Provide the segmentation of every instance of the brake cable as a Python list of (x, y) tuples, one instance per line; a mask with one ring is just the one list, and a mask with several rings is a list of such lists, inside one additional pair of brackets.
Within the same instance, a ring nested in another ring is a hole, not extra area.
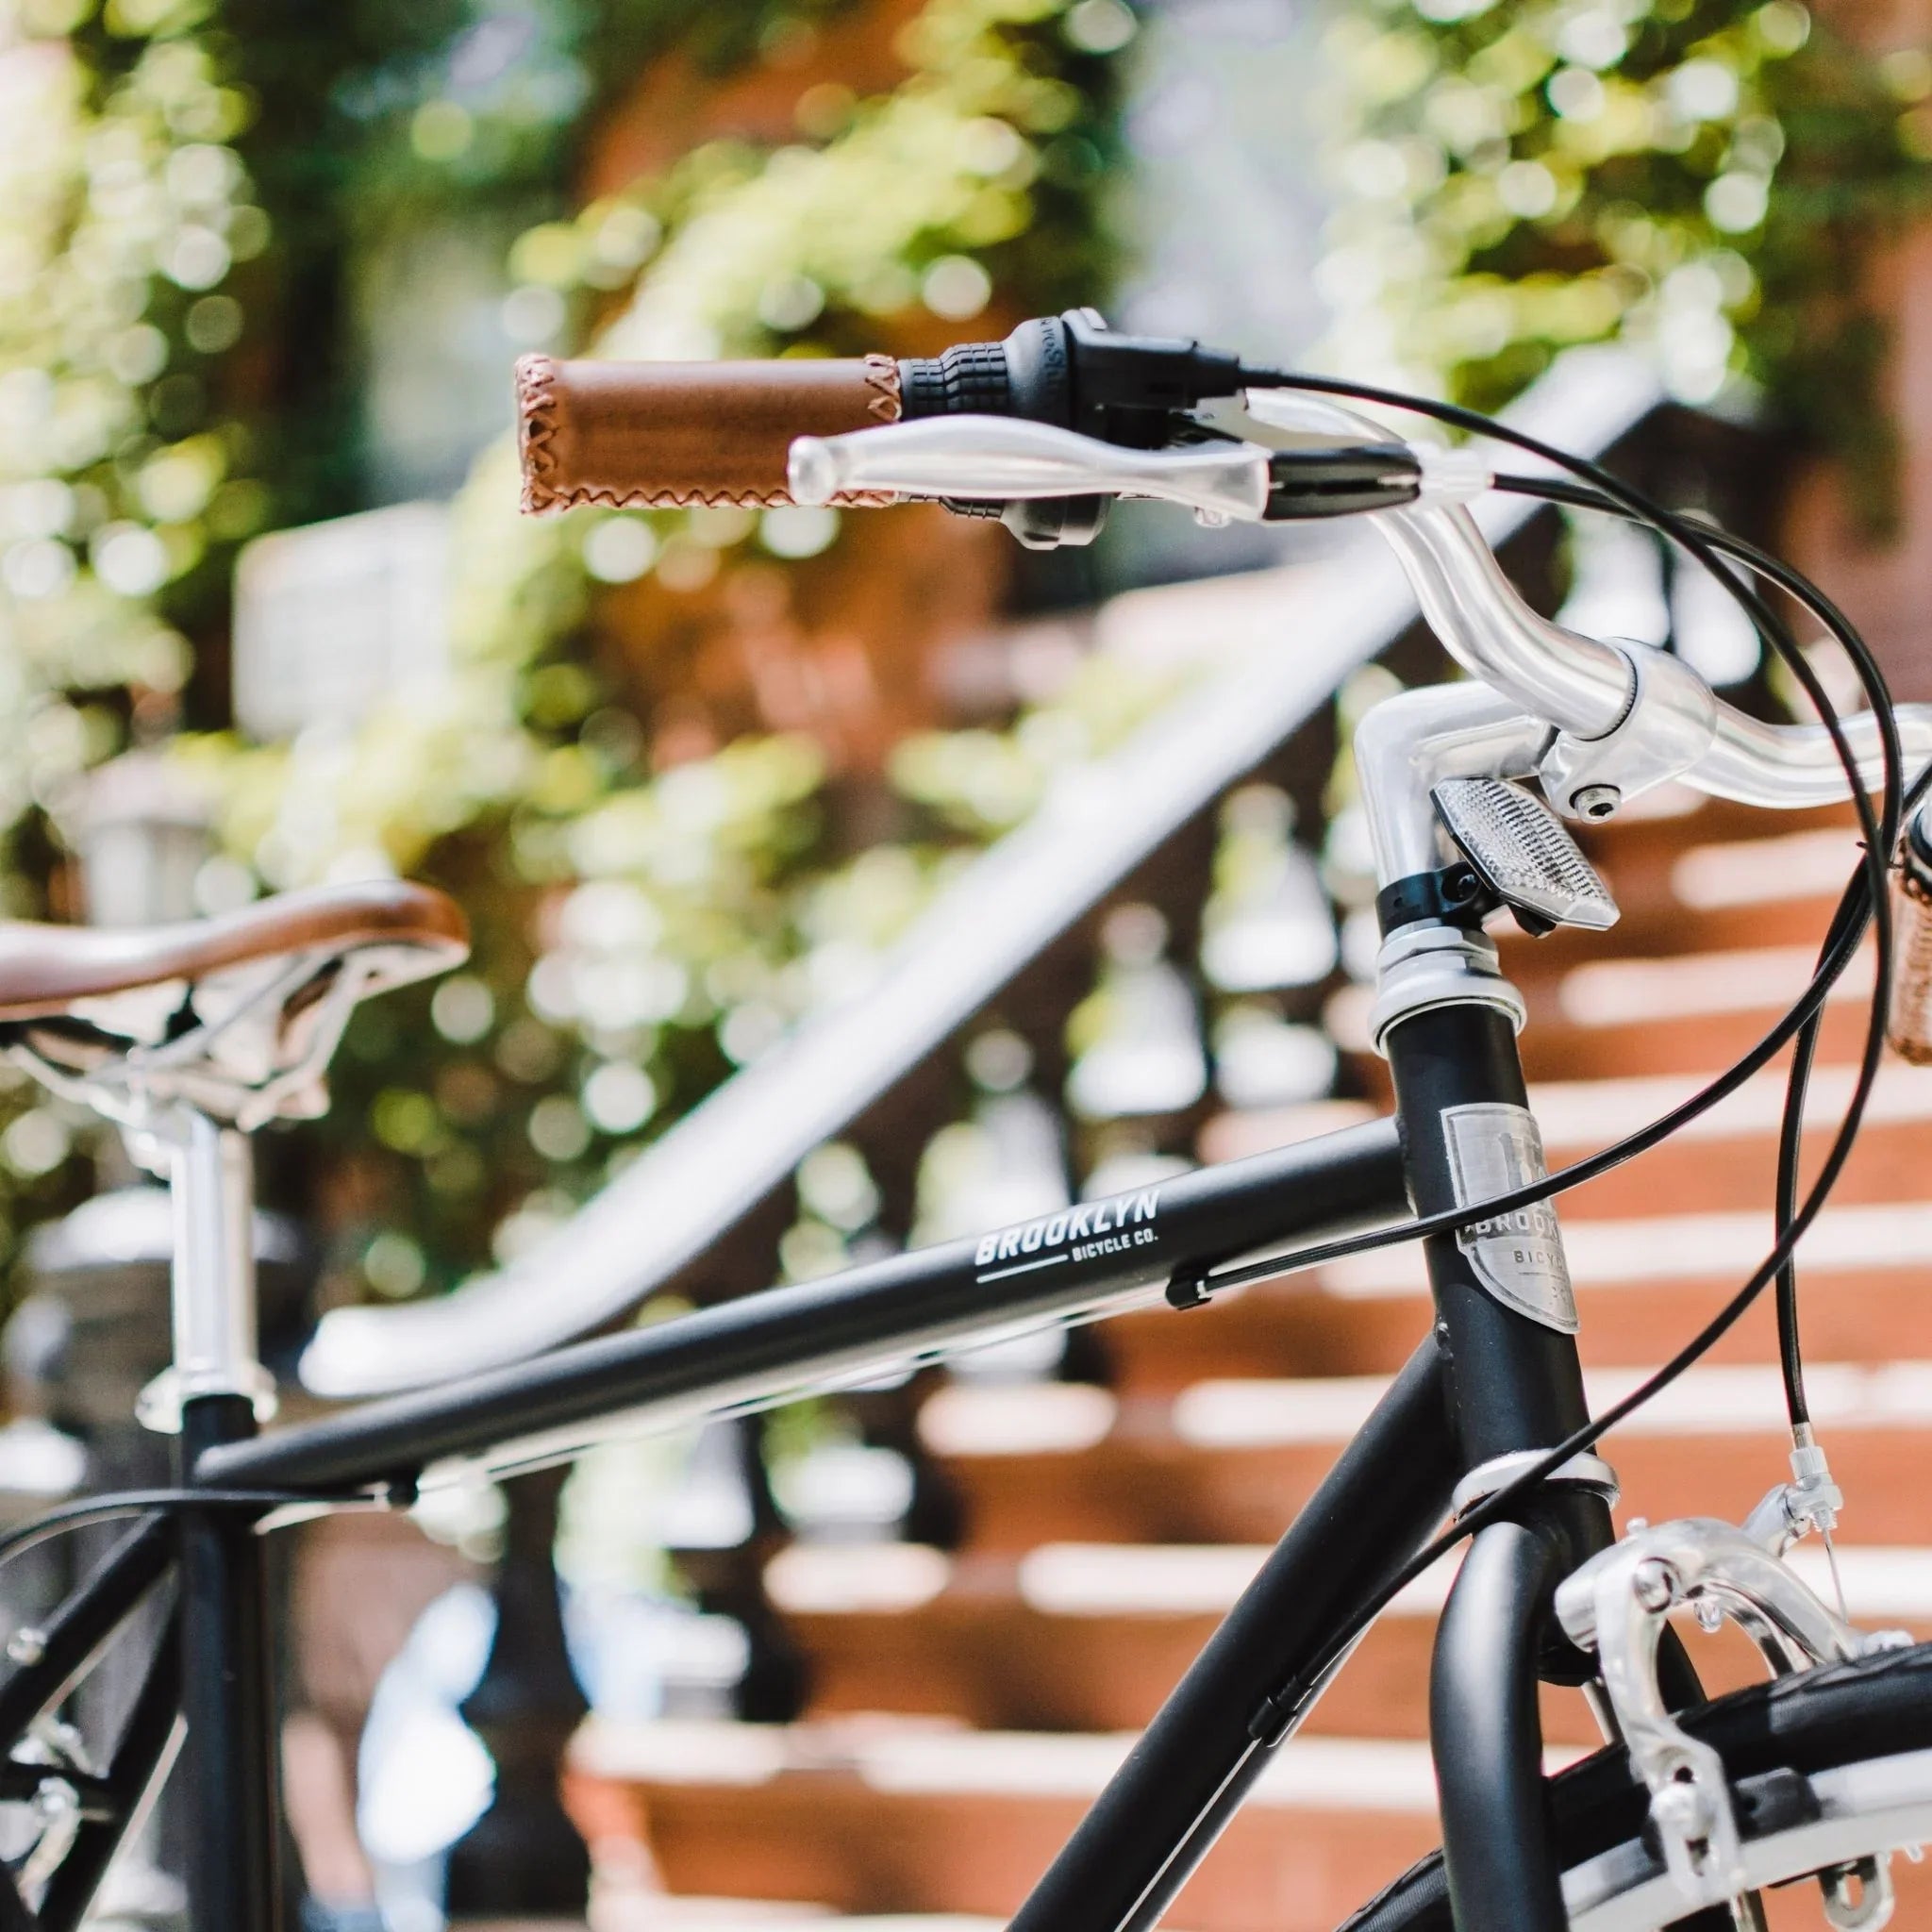
[[(1356, 1607), (1321, 1653), (1255, 1715), (1257, 1743), (1269, 1742), (1386, 1606), (1460, 1541), (1505, 1515), (1527, 1492), (1681, 1376), (1736, 1324), (1786, 1265), (1835, 1186), (1856, 1140), (1883, 1054), (1892, 949), (1887, 868), (1903, 815), (1902, 751), (1884, 680), (1866, 648), (1853, 658), (1872, 704), (1882, 750), (1883, 807), (1876, 816), (1865, 792), (1863, 774), (1833, 704), (1784, 623), (1755, 591), (1720, 565), (1710, 533), (1658, 505), (1600, 466), (1471, 410), (1343, 379), (1244, 370), (1248, 384), (1335, 394), (1429, 416), (1477, 435), (1513, 444), (1593, 486), (1632, 519), (1659, 531), (1695, 558), (1744, 608), (1816, 708), (1840, 762), (1866, 842), (1858, 875), (1845, 891), (1825, 963), (1788, 1014), (1743, 1061), (1674, 1113), (1678, 1124), (1715, 1103), (1713, 1090), (1734, 1091), (1745, 1063), (1761, 1064), (1816, 1014), (1829, 987), (1843, 971), (1867, 921), (1874, 922), (1877, 967), (1866, 1036), (1850, 1100), (1817, 1177), (1751, 1278), (1689, 1342), (1634, 1390), (1461, 1516)], [(1466, 1224), (1474, 1215), (1459, 1209), (1329, 1247), (1355, 1252)], [(1590, 1170), (1614, 1165), (1599, 1156), (1536, 1185), (1476, 1206), (1483, 1217), (1546, 1197)], [(1655, 1127), (1628, 1139), (1656, 1144)], [(1245, 1271), (1233, 1271), (1214, 1285), (1227, 1285)], [(1291, 1263), (1306, 1266), (1316, 1251), (1308, 1251)]]
[[(1817, 585), (1767, 551), (1719, 528), (1705, 532), (1712, 547), (1734, 558), (1792, 596), (1823, 625), (1857, 670), (1869, 694), (1881, 678), (1867, 643), (1851, 621)], [(1804, 1110), (1819, 1034), (1820, 1014), (1813, 1012), (1796, 1034), (1778, 1140), (1774, 1230), (1783, 1234), (1795, 1211)], [(1788, 1415), (1794, 1436), (1810, 1426), (1800, 1339), (1794, 1256), (1778, 1274), (1775, 1286), (1780, 1367)], [(1600, 492), (1556, 479), (1498, 474), (1491, 480), (1499, 491), (1626, 517), (1629, 513)], [(1839, 935), (1840, 922), (1851, 910), (1841, 904), (1827, 933), (1821, 963)], [(1924, 774), (1903, 801), (1908, 811), (1927, 782)], [(1858, 913), (1858, 929), (1861, 934), (1865, 917)]]

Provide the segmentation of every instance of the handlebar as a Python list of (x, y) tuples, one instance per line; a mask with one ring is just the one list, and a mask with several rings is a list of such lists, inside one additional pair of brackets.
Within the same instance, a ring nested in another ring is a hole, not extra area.
[[(528, 356), (517, 365), (517, 390), (525, 511), (543, 513), (591, 504), (614, 508), (788, 505), (787, 449), (792, 439), (961, 414), (1000, 417), (1085, 432), (1132, 449), (1158, 449), (1174, 411), (1241, 392), (1240, 358), (1187, 340), (1117, 334), (1091, 308), (1024, 322), (1002, 341), (956, 344), (938, 357), (686, 363), (563, 361)], [(1105, 492), (1077, 508), (1034, 496), (1005, 519), (1019, 540), (1036, 548), (1090, 541), (1105, 515)], [(834, 491), (821, 500), (844, 505), (882, 505), (894, 499), (889, 491)]]
[[(1630, 651), (1569, 629), (1535, 613), (1510, 585), (1473, 520), (1459, 506), (1425, 505), (1382, 512), (1373, 519), (1401, 558), (1432, 628), (1463, 668), (1567, 735), (1588, 743), (1622, 732), (1663, 734), (1663, 718), (1632, 719), (1639, 692)], [(1698, 681), (1693, 697), (1708, 704), (1707, 741), (1685, 770), (1673, 774), (1707, 794), (1771, 809), (1793, 809), (1837, 802), (1847, 795), (1845, 774), (1824, 724), (1765, 723), (1719, 699)], [(1932, 705), (1904, 703), (1893, 710), (1908, 768), (1932, 759)], [(1870, 789), (1879, 784), (1883, 761), (1876, 719), (1863, 711), (1841, 720)], [(1673, 657), (1672, 705), (1680, 710), (1690, 667)]]
[[(1845, 774), (1823, 724), (1764, 723), (1720, 700), (1674, 656), (1667, 687), (1641, 689), (1635, 664), (1662, 657), (1639, 646), (1621, 648), (1541, 618), (1516, 592), (1467, 510), (1430, 490), (1430, 452), (1416, 452), (1424, 492), (1418, 500), (1375, 510), (1371, 519), (1395, 550), (1431, 626), (1464, 669), (1561, 733), (1586, 744), (1623, 735), (1632, 741), (1620, 748), (1631, 766), (1670, 763), (1693, 735), (1702, 741), (1677, 771), (1641, 771), (1648, 783), (1674, 775), (1710, 794), (1774, 809), (1827, 804), (1846, 796)], [(1066, 431), (994, 418), (958, 417), (801, 441), (793, 449), (790, 478), (800, 501), (824, 501), (836, 491), (970, 496), (1136, 493), (1228, 516), (1259, 517), (1271, 453), (1255, 444), (1229, 442), (1163, 451), (1129, 450)], [(1932, 706), (1902, 705), (1894, 710), (1907, 760), (1932, 760)], [(1862, 712), (1842, 721), (1870, 787), (1879, 783), (1881, 754), (1875, 719)], [(1457, 494), (1487, 481), (1463, 470), (1455, 475)], [(1672, 746), (1640, 741), (1669, 737)]]
[[(1380, 508), (1372, 519), (1398, 556), (1430, 625), (1466, 671), (1557, 733), (1541, 771), (1553, 803), (1575, 816), (1596, 815), (1586, 800), (1612, 781), (1612, 802), (1673, 776), (1706, 793), (1766, 808), (1802, 808), (1843, 800), (1848, 787), (1838, 751), (1823, 724), (1767, 724), (1721, 700), (1679, 657), (1592, 639), (1539, 616), (1515, 591), (1468, 510), (1429, 491), (1429, 453), (1418, 452), (1422, 500)], [(799, 500), (819, 500), (842, 488), (916, 494), (1137, 493), (1177, 503), (1216, 519), (1266, 514), (1271, 453), (1244, 442), (1159, 452), (1131, 451), (1057, 429), (988, 418), (960, 418), (799, 442), (790, 471)], [(1894, 904), (1898, 944), (1889, 1032), (1893, 1048), (1915, 1064), (1932, 1061), (1932, 805), (1911, 825)], [(1913, 703), (1893, 708), (1908, 774), (1932, 759), (1932, 707)], [(1867, 710), (1840, 722), (1869, 788), (1880, 783), (1883, 753), (1876, 718)], [(1487, 479), (1456, 473), (1450, 495)]]
[[(526, 508), (890, 504), (908, 495), (999, 506), (1022, 541), (1072, 541), (1097, 528), (1106, 499), (1136, 494), (1183, 505), (1208, 523), (1367, 511), (1396, 552), (1430, 625), (1464, 669), (1555, 731), (1541, 772), (1557, 808), (1586, 818), (1669, 777), (1713, 795), (1768, 808), (1802, 808), (1844, 799), (1847, 777), (1822, 724), (1768, 724), (1722, 701), (1679, 657), (1589, 638), (1538, 616), (1514, 591), (1459, 500), (1489, 481), (1459, 451), (1444, 469), (1441, 454), (1375, 440), (1350, 449), (1295, 453), (1224, 438), (1165, 449), (1150, 425), (1198, 401), (1239, 391), (1241, 365), (1193, 343), (1113, 336), (1087, 311), (1024, 325), (1002, 343), (965, 344), (929, 360), (784, 358), (765, 362), (609, 363), (525, 357), (516, 370)], [(1900, 928), (1890, 1038), (1905, 1058), (1932, 1063), (1932, 803), (1911, 828), (1895, 908)], [(1909, 704), (1893, 711), (1908, 767), (1932, 761), (1932, 706)], [(1876, 721), (1868, 711), (1841, 721), (1868, 788), (1878, 784), (1882, 756)], [(1092, 513), (1058, 521), (1040, 504), (1087, 499)]]

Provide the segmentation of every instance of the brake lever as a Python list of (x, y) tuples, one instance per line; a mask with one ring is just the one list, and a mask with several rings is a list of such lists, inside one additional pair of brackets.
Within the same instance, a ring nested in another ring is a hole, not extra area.
[(1190, 508), (1211, 521), (1259, 521), (1268, 508), (1271, 483), (1269, 452), (1252, 443), (1221, 441), (1175, 449), (1137, 451), (1058, 427), (1006, 417), (954, 415), (864, 429), (828, 438), (798, 437), (791, 445), (789, 474), (791, 494), (800, 504), (820, 505), (851, 491), (890, 492), (908, 497), (1024, 500), (1091, 494), (1146, 496)]
[(955, 415), (859, 430), (829, 438), (799, 438), (791, 444), (789, 474), (792, 496), (802, 504), (823, 504), (841, 494), (858, 493), (1011, 502), (1089, 495), (1142, 496), (1191, 508), (1204, 523), (1278, 521), (1354, 514), (1410, 503), (1424, 488), (1418, 454), (1398, 441), (1277, 450), (1218, 434), (1155, 450), (1129, 448), (1056, 426), (1007, 417)]

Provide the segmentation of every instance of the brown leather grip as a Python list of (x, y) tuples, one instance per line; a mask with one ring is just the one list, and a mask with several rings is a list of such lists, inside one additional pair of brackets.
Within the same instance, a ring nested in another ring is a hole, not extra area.
[(1893, 898), (1894, 923), (1894, 961), (1887, 1036), (1894, 1051), (1913, 1065), (1932, 1064), (1932, 890), (1916, 874), (1909, 858), (1897, 874)]
[[(798, 435), (830, 435), (898, 421), (901, 396), (897, 363), (883, 354), (844, 360), (796, 358), (746, 362), (563, 361), (531, 354), (516, 367), (524, 511), (541, 514), (594, 503), (608, 508), (780, 507), (791, 504), (786, 477), (790, 444)], [(878, 506), (893, 499), (868, 493), (833, 499), (848, 505)]]

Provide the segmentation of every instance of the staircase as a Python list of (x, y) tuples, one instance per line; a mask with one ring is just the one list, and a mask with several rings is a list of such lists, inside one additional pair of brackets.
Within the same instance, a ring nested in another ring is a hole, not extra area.
[[(1101, 1329), (1101, 1378), (1015, 1385), (936, 1379), (917, 1407), (920, 1445), (962, 1505), (959, 1546), (792, 1542), (766, 1565), (765, 1594), (809, 1667), (808, 1707), (791, 1724), (588, 1723), (566, 1773), (569, 1803), (600, 1864), (600, 1928), (776, 1924), (829, 1914), (1006, 1916), (1015, 1906), (1425, 1326), (1429, 1308), (1419, 1254), (1401, 1247), (1253, 1290), (1197, 1312), (1137, 1312)], [(1845, 814), (1783, 820), (1707, 805), (1604, 828), (1593, 842), (1625, 912), (1608, 938), (1503, 939), (1507, 963), (1531, 1001), (1525, 1056), (1553, 1165), (1579, 1157), (1655, 1115), (1758, 1036), (1800, 985), (1857, 847)], [(1932, 1072), (1888, 1063), (1857, 1156), (1804, 1252), (1803, 1299), (1814, 1418), (1848, 1499), (1840, 1566), (1854, 1620), (1932, 1635), (1932, 1488), (1917, 1476), (1932, 1430)], [(1446, 1566), (1411, 1588), (1372, 1634), (1181, 1897), (1173, 1921), (1201, 1932), (1315, 1932), (1335, 1923), (1437, 1839), (1424, 1718), (1432, 1623), (1449, 1578)], [(1740, 1283), (1766, 1248), (1780, 1083), (1763, 1076), (1666, 1148), (1563, 1199), (1593, 1400), (1609, 1401), (1680, 1343)], [(1785, 1437), (1768, 1300), (1677, 1386), (1608, 1440), (1628, 1512), (1741, 1515), (1785, 1470)], [(1197, 1137), (1204, 1159), (1232, 1158), (1328, 1125), (1371, 1104), (1328, 1101), (1307, 1108), (1211, 1117)], [(1811, 1105), (1817, 1146), (1841, 1106), (1862, 1021), (1855, 984), (1830, 1008)], [(1576, 1693), (1545, 1690), (1552, 1761), (1590, 1748), (1597, 1735)], [(1366, 1092), (1387, 1087), (1358, 1034), (1364, 996), (1344, 990), (1326, 1015)], [(1712, 1684), (1747, 1682), (1753, 1667), (1740, 1640), (1693, 1634), (1694, 1654)], [(1776, 1923), (1819, 1924), (1815, 1895), (1797, 1889), (1777, 1900)], [(1900, 1860), (1902, 1905), (1932, 1890)], [(1815, 1542), (1793, 1559), (1828, 1588)]]

